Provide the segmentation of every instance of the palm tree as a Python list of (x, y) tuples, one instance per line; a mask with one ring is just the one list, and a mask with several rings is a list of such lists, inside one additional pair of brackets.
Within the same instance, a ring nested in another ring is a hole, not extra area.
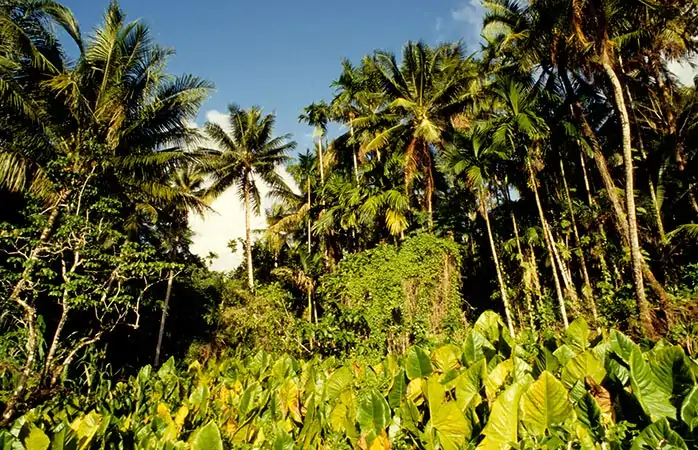
[(446, 146), (443, 155), (444, 169), (475, 194), (479, 202), (478, 209), (485, 222), (489, 243), (508, 327), (511, 336), (515, 336), (512, 310), (508, 299), (507, 288), (500, 263), (489, 217), (490, 201), (490, 195), (488, 187), (489, 181), (494, 164), (508, 157), (501, 147), (484, 145), (484, 137), (475, 132), (468, 134), (459, 133), (454, 136), (454, 141)]
[(275, 169), (287, 160), (286, 153), (295, 147), (296, 143), (290, 140), (290, 134), (277, 137), (272, 136), (275, 123), (275, 114), (264, 115), (260, 107), (252, 107), (246, 110), (232, 103), (229, 107), (228, 123), (229, 131), (225, 130), (220, 124), (206, 122), (204, 129), (207, 136), (218, 148), (214, 149), (205, 149), (204, 166), (212, 181), (207, 190), (207, 195), (213, 199), (232, 187), (236, 187), (245, 210), (246, 256), (249, 290), (254, 291), (251, 230), (251, 213), (260, 214), (261, 200), (256, 178), (273, 187), (285, 184)]
[(318, 139), (317, 147), (318, 153), (318, 159), (321, 185), (324, 185), (324, 176), (325, 162), (323, 156), (323, 140), (327, 130), (327, 126), (330, 115), (330, 107), (323, 101), (316, 103), (312, 103), (303, 109), (303, 113), (299, 117), (299, 121), (305, 123), (314, 128), (314, 133)]
[(434, 164), (434, 151), (442, 149), (452, 117), (463, 111), (470, 97), (469, 89), (474, 76), (473, 65), (464, 59), (461, 48), (457, 45), (442, 45), (433, 49), (422, 43), (408, 42), (403, 49), (402, 62), (398, 63), (393, 53), (377, 52), (371, 62), (375, 76), (383, 88), (386, 104), (383, 112), (395, 117), (389, 125), (376, 131), (373, 137), (363, 145), (362, 153), (368, 153), (383, 149), (390, 143), (403, 139), (408, 145), (404, 148), (405, 182), (406, 192), (410, 189), (411, 183), (416, 174), (422, 174), (424, 182), (424, 191), (429, 227), (433, 229), (433, 212), (432, 197), (435, 189), (433, 172)]
[[(173, 53), (154, 44), (148, 28), (140, 22), (127, 23), (125, 15), (115, 2), (110, 4), (101, 27), (84, 43), (72, 18), (52, 2), (16, 2), (28, 8), (40, 9), (43, 5), (62, 15), (60, 21), (79, 44), (81, 52), (75, 64), (66, 63), (57, 45), (48, 45), (56, 39), (47, 28), (41, 28), (41, 17), (30, 20), (28, 31), (13, 33), (29, 47), (30, 58), (14, 53), (0, 55), (3, 60), (0, 85), (12, 85), (13, 93), (8, 97), (3, 94), (2, 106), (15, 102), (22, 114), (2, 114), (2, 121), (12, 125), (0, 127), (0, 186), (34, 192), (39, 185), (39, 196), (48, 205), (46, 221), (29, 255), (32, 262), (41, 258), (62, 211), (79, 211), (81, 194), (88, 183), (123, 199), (125, 216), (138, 215), (141, 210), (155, 211), (180, 194), (162, 181), (163, 174), (185, 157), (182, 148), (196, 138), (197, 133), (188, 126), (211, 89), (211, 85), (192, 76), (170, 77), (165, 74), (166, 59)], [(31, 372), (37, 348), (36, 309), (34, 303), (23, 299), (33, 281), (35, 264), (28, 264), (8, 297), (23, 310), (29, 333), (26, 362), (19, 382), (5, 408), (4, 419), (9, 418)], [(23, 29), (22, 14), (6, 16), (3, 12), (0, 19), (3, 36), (10, 29)], [(18, 183), (11, 176), (19, 173), (29, 182)], [(25, 65), (28, 58), (39, 62)], [(29, 100), (21, 103), (14, 100), (21, 98)], [(58, 327), (54, 335), (61, 334)]]

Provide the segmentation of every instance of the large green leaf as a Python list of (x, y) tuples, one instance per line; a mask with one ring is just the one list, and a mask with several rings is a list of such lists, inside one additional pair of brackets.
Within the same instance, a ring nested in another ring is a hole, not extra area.
[(566, 331), (565, 342), (577, 353), (581, 352), (587, 349), (589, 345), (589, 328), (587, 322), (582, 317), (578, 317), (569, 326)]
[(50, 444), (50, 440), (48, 436), (39, 428), (33, 425), (31, 425), (29, 433), (25, 440), (25, 444), (26, 450), (47, 450)]
[(486, 376), (486, 364), (484, 359), (478, 363), (474, 364), (464, 371), (455, 381), (455, 385), (456, 401), (461, 411), (465, 411), (471, 404), (474, 398), (478, 396), (483, 384), (483, 380)]
[(404, 368), (400, 368), (397, 372), (393, 379), (392, 385), (388, 395), (388, 400), (391, 407), (396, 408), (401, 404), (402, 398), (406, 395), (407, 389), (405, 378), (406, 374)]
[(631, 358), (631, 354), (634, 349), (639, 349), (639, 347), (629, 338), (622, 333), (616, 330), (612, 330), (610, 336), (609, 341), (611, 350), (627, 364), (629, 364)]
[(486, 425), (482, 432), (486, 436), (478, 446), (478, 449), (489, 450), (499, 450), (513, 446), (518, 440), (518, 407), (521, 396), (532, 380), (529, 379), (516, 382), (510, 386), (497, 397), (493, 405)]
[(482, 334), (488, 341), (494, 345), (498, 343), (503, 325), (503, 322), (500, 316), (496, 313), (490, 310), (489, 310), (482, 313), (476, 321), (473, 327), (474, 330)]
[(223, 450), (223, 445), (219, 429), (214, 421), (210, 421), (207, 425), (195, 431), (190, 439), (191, 446), (192, 450)]
[(408, 351), (405, 362), (405, 368), (407, 376), (411, 380), (418, 378), (425, 377), (433, 373), (433, 368), (428, 354), (420, 348), (415, 346)]
[(686, 444), (679, 434), (672, 430), (666, 419), (661, 419), (645, 428), (633, 441), (631, 450), (643, 450), (674, 449), (689, 450)]
[(589, 433), (592, 438), (596, 441), (600, 441), (603, 437), (604, 432), (603, 430), (602, 415), (600, 407), (592, 395), (586, 392), (575, 405), (575, 410), (579, 421)]
[(391, 417), (391, 411), (389, 406), (384, 397), (373, 389), (362, 400), (358, 409), (357, 416), (357, 421), (361, 427), (362, 435), (373, 431), (377, 436), (389, 424)]
[(472, 427), (469, 421), (465, 417), (455, 402), (450, 401), (440, 404), (431, 414), (432, 427), (436, 430), (439, 441), (444, 450), (456, 450), (461, 448), (466, 440), (470, 438), (472, 431)]
[(654, 421), (666, 418), (676, 419), (676, 410), (670, 401), (671, 392), (663, 391), (663, 384), (658, 381), (648, 362), (646, 362), (642, 353), (637, 347), (632, 349), (630, 357), (630, 379), (633, 393), (641, 405), (646, 414)]
[(457, 369), (459, 366), (459, 351), (458, 347), (452, 344), (448, 344), (438, 348), (434, 351), (432, 359), (437, 368), (442, 372), (446, 372)]
[(681, 406), (681, 416), (682, 420), (686, 423), (691, 431), (698, 428), (698, 386), (695, 386), (692, 390), (684, 400)]
[(480, 360), (496, 353), (496, 351), (492, 345), (480, 332), (473, 330), (468, 335), (464, 343), (463, 354), (464, 363), (469, 366)]
[(522, 401), (522, 409), (523, 415), (522, 420), (527, 429), (533, 434), (543, 436), (546, 432), (556, 425), (564, 422), (573, 416), (573, 408), (567, 397), (567, 391), (561, 382), (556, 379), (552, 374), (546, 371), (541, 375), (537, 381), (532, 384), (524, 395)]
[(606, 371), (601, 362), (599, 362), (592, 351), (587, 350), (571, 359), (565, 366), (562, 372), (562, 381), (566, 388), (570, 389), (578, 380), (583, 380), (587, 377), (591, 377), (597, 384), (601, 383), (606, 375)]
[(329, 400), (335, 400), (339, 395), (352, 381), (352, 373), (349, 367), (345, 366), (333, 372), (328, 379), (325, 385), (326, 399)]
[(647, 353), (648, 360), (652, 371), (662, 391), (678, 399), (683, 399), (691, 390), (695, 384), (695, 377), (687, 361), (687, 359), (681, 347), (675, 346), (666, 346), (659, 349), (655, 349)]

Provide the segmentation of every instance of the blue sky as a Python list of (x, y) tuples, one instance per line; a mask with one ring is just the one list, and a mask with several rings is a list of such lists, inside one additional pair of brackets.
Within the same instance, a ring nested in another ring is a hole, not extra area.
[[(341, 57), (347, 57), (355, 61), (377, 48), (399, 52), (404, 41), (421, 39), (431, 43), (444, 40), (461, 40), (475, 44), (480, 27), (480, 10), (474, 0), (356, 0), (352, 2), (341, 2), (334, 0), (278, 0), (256, 1), (228, 0), (121, 0), (120, 4), (131, 19), (141, 19), (150, 25), (158, 43), (175, 49), (177, 53), (168, 66), (172, 74), (190, 73), (216, 83), (216, 91), (204, 106), (198, 123), (202, 125), (210, 111), (224, 112), (231, 101), (243, 106), (260, 105), (267, 111), (277, 112), (277, 134), (292, 133), (301, 151), (309, 146), (312, 130), (296, 121), (300, 109), (315, 100), (331, 98), (330, 82), (339, 75)], [(89, 33), (99, 23), (109, 0), (63, 0), (64, 4), (72, 9), (80, 23), (83, 33)]]

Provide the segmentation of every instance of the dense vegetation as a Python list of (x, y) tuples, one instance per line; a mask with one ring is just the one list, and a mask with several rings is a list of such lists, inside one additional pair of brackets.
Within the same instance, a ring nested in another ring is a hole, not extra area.
[[(315, 147), (295, 153), (292, 136), (276, 134), (274, 116), (257, 107), (229, 106), (229, 123), (191, 127), (214, 86), (192, 75), (169, 75), (166, 64), (173, 51), (157, 45), (143, 22), (130, 22), (115, 1), (107, 7), (102, 25), (84, 35), (70, 10), (51, 0), (0, 0), (0, 243), (0, 448), (371, 448), (688, 448), (698, 445), (697, 337), (698, 333), (698, 202), (696, 198), (698, 98), (695, 87), (681, 84), (667, 67), (696, 56), (698, 6), (689, 0), (578, 0), (486, 1), (481, 50), (469, 57), (461, 44), (408, 42), (399, 56), (378, 50), (355, 62), (344, 60), (332, 85), (336, 96), (304, 107), (298, 119), (315, 129)], [(245, 208), (244, 264), (229, 273), (210, 272), (205, 260), (190, 252), (189, 215), (206, 213), (213, 199), (234, 188)], [(261, 183), (270, 187), (275, 204), (264, 212), (268, 227), (253, 231), (250, 217), (262, 212)], [(328, 136), (329, 123), (341, 124), (339, 136)], [(291, 187), (282, 180), (283, 168), (294, 178)]]

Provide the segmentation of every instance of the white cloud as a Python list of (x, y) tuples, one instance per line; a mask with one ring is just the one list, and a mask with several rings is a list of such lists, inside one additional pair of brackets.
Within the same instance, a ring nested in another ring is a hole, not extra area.
[[(695, 68), (687, 61), (683, 61), (681, 62), (670, 62), (668, 65), (669, 69), (678, 79), (681, 83), (687, 86), (692, 86), (694, 83), (694, 78), (697, 73)], [(698, 61), (692, 60), (693, 64), (698, 63)]]
[(459, 32), (470, 49), (475, 49), (480, 41), (480, 35), (483, 17), (485, 13), (484, 9), (480, 0), (469, 0), (460, 3), (459, 6), (451, 10), (451, 17), (455, 24), (466, 27)]
[[(194, 234), (191, 247), (193, 253), (203, 258), (207, 257), (210, 252), (215, 252), (218, 256), (211, 264), (210, 269), (221, 271), (228, 271), (237, 267), (242, 261), (245, 252), (239, 245), (236, 253), (232, 253), (226, 244), (231, 240), (245, 237), (245, 218), (243, 202), (239, 199), (235, 188), (231, 188), (216, 199), (211, 206), (212, 211), (207, 212), (203, 217), (194, 214), (190, 214), (190, 226)], [(264, 211), (274, 203), (267, 196), (269, 189), (267, 185), (261, 181), (256, 181), (262, 197), (262, 215), (253, 215), (251, 219), (251, 230), (262, 229), (266, 227)], [(223, 127), (227, 126), (227, 114), (213, 110), (206, 113), (207, 120), (218, 123)], [(280, 168), (279, 173), (287, 184), (293, 187), (294, 183), (292, 178), (284, 168)], [(253, 240), (259, 237), (253, 233)]]

